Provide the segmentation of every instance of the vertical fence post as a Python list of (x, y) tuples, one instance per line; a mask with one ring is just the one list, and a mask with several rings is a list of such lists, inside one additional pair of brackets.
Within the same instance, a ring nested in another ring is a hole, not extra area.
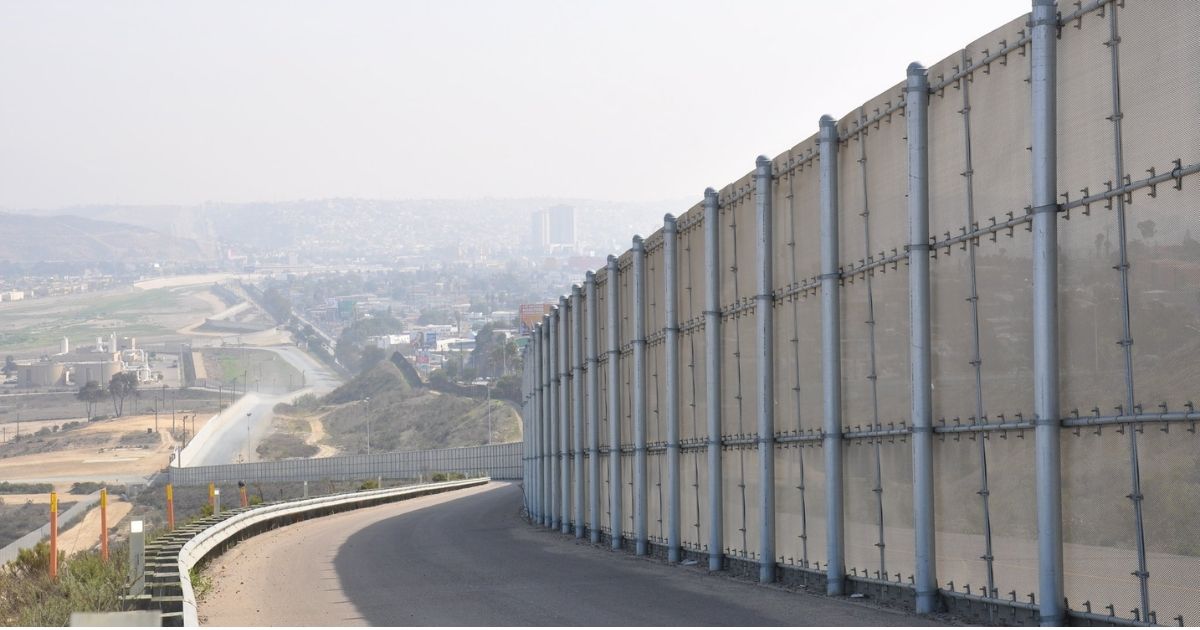
[(571, 523), (570, 448), (571, 419), (570, 406), (570, 363), (569, 358), (570, 336), (569, 302), (566, 296), (562, 296), (559, 303), (558, 350), (559, 403), (560, 403), (558, 422), (559, 440), (560, 504), (559, 517), (560, 532), (566, 534), (570, 532)]
[(598, 544), (600, 540), (600, 506), (599, 417), (599, 404), (598, 317), (598, 300), (594, 273), (589, 271), (586, 276), (585, 285), (587, 309), (587, 346), (586, 350), (587, 372), (587, 414), (589, 453), (589, 485), (590, 541)]
[(772, 162), (767, 156), (758, 156), (756, 163), (756, 239), (757, 293), (755, 297), (756, 310), (757, 408), (757, 429), (758, 435), (760, 540), (759, 545), (759, 581), (763, 583), (773, 582), (775, 575), (774, 394), (772, 238)]
[(109, 557), (108, 523), (107, 518), (107, 488), (101, 488), (99, 497), (100, 513), (100, 528), (99, 539), (101, 559), (107, 561)]
[(632, 349), (633, 353), (632, 400), (632, 413), (634, 445), (634, 483), (633, 487), (636, 554), (645, 556), (648, 550), (648, 521), (647, 516), (648, 502), (646, 435), (646, 333), (645, 318), (646, 304), (645, 251), (642, 237), (634, 235), (632, 249), (632, 265), (634, 293), (632, 313), (633, 327)]
[(534, 393), (532, 406), (531, 439), (529, 454), (532, 504), (533, 504), (532, 519), (535, 523), (540, 523), (542, 511), (541, 500), (541, 450), (542, 400), (543, 392), (541, 374), (541, 334), (540, 327), (535, 326), (532, 332), (532, 340), (526, 362), (531, 367), (530, 374), (531, 387)]
[(707, 450), (708, 474), (709, 522), (708, 560), (710, 570), (721, 570), (723, 563), (723, 487), (721, 430), (722, 418), (721, 348), (719, 218), (719, 201), (717, 192), (710, 187), (704, 191), (705, 269), (705, 306), (704, 310), (705, 332), (706, 417), (708, 438)]
[(552, 422), (553, 412), (553, 393), (551, 371), (551, 348), (550, 337), (553, 321), (549, 314), (543, 318), (541, 329), (541, 358), (543, 393), (541, 425), (541, 476), (540, 488), (542, 499), (542, 523), (544, 527), (551, 527), (553, 523), (553, 466), (552, 462), (553, 444)]
[(679, 407), (679, 328), (677, 307), (678, 301), (678, 258), (677, 219), (669, 214), (664, 217), (663, 241), (664, 257), (663, 270), (665, 350), (665, 392), (667, 431), (667, 460), (668, 512), (667, 527), (668, 561), (679, 562), (681, 558), (680, 420)]
[(307, 499), (309, 495), (308, 481), (306, 480), (304, 481), (303, 482), (303, 498)]
[(926, 70), (919, 62), (908, 66), (905, 107), (908, 157), (909, 297), (909, 338), (914, 514), (916, 612), (923, 614), (934, 612), (937, 604), (937, 585), (935, 556), (932, 419), (930, 292), (928, 177), (928, 83)]
[(559, 401), (561, 391), (558, 373), (559, 369), (558, 348), (561, 342), (558, 330), (558, 324), (561, 313), (561, 306), (552, 311), (548, 333), (550, 341), (549, 346), (550, 416), (549, 422), (550, 440), (548, 447), (550, 482), (550, 528), (557, 529), (560, 525), (561, 514), (560, 509), (560, 484), (559, 477), (560, 471), (558, 455), (559, 443)]
[(572, 336), (571, 352), (572, 360), (572, 397), (573, 407), (572, 414), (573, 424), (572, 435), (573, 467), (574, 521), (576, 538), (584, 538), (585, 532), (583, 476), (584, 478), (584, 435), (583, 365), (582, 287), (575, 285), (572, 292), (571, 320)]
[(1065, 620), (1062, 533), (1059, 406), (1057, 275), (1058, 253), (1057, 237), (1056, 46), (1058, 22), (1055, 0), (1033, 0), (1031, 72), (1032, 112), (1033, 311), (1034, 395), (1040, 612), (1041, 625), (1060, 625)]
[(57, 493), (52, 491), (50, 495), (49, 525), (50, 529), (49, 536), (49, 575), (51, 579), (56, 579), (58, 575), (58, 502)]
[(214, 489), (212, 497), (213, 499), (213, 514), (216, 515), (220, 513), (221, 509), (221, 502), (220, 489)]
[(606, 301), (607, 311), (608, 361), (607, 365), (608, 373), (607, 384), (609, 425), (610, 513), (611, 547), (615, 550), (621, 549), (622, 529), (622, 471), (620, 459), (621, 422), (620, 403), (620, 319), (618, 306), (619, 286), (619, 267), (617, 257), (609, 255), (607, 263)]
[(821, 118), (819, 135), (821, 228), (822, 368), (824, 413), (823, 424), (823, 439), (826, 503), (827, 595), (838, 596), (843, 595), (845, 578), (844, 551), (842, 448), (841, 409), (840, 308), (838, 185), (838, 132), (836, 120), (826, 115)]

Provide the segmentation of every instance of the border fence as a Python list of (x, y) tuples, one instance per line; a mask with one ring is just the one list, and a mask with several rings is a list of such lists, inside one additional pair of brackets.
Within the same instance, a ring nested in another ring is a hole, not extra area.
[(524, 355), (525, 497), (534, 521), (596, 542), (747, 571), (762, 581), (793, 580), (845, 595), (849, 589), (900, 592), (921, 612), (975, 604), (986, 622), (1020, 608), (1023, 622), (1200, 623), (1200, 411), (1200, 189), (1200, 12), (1189, 4), (1134, 0), (1034, 1), (1032, 13), (1006, 24), (931, 67), (909, 66), (906, 80), (838, 119), (822, 117), (818, 133), (723, 188), (706, 190), (703, 201), (592, 273), (543, 319)]
[(488, 476), (496, 480), (516, 480), (521, 478), (522, 442), (511, 442), (480, 446), (308, 459), (295, 459), (253, 463), (169, 468), (168, 476), (171, 483), (179, 487), (243, 481), (252, 482), (345, 481), (371, 479), (382, 477), (386, 479), (427, 479), (434, 473), (457, 473)]

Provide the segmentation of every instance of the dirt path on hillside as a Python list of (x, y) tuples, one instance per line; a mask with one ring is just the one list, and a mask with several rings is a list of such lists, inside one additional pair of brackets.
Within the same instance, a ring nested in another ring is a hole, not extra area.
[(320, 450), (311, 458), (323, 458), (332, 457), (338, 455), (339, 451), (334, 447), (320, 442), (328, 436), (324, 429), (322, 419), (325, 414), (309, 419), (311, 434), (306, 440), (307, 444), (315, 446)]
[[(72, 526), (59, 534), (59, 549), (68, 555), (98, 547), (100, 531), (100, 509), (98, 504), (88, 511), (86, 515)], [(110, 494), (107, 517), (110, 535), (132, 509), (132, 504), (124, 501), (116, 500)]]

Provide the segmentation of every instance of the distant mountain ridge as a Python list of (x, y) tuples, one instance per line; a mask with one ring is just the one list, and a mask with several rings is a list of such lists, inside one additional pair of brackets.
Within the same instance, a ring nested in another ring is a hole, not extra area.
[(0, 212), (0, 234), (5, 235), (0, 241), (0, 261), (27, 262), (117, 262), (140, 263), (164, 261), (188, 262), (211, 259), (197, 243), (190, 239), (173, 237), (141, 226), (69, 215), (37, 216), (5, 212)]

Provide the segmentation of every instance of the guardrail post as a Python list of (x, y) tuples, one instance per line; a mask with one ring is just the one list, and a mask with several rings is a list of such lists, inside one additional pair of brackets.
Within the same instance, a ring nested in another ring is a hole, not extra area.
[(571, 418), (570, 407), (570, 374), (569, 355), (570, 337), (569, 302), (566, 296), (562, 296), (559, 303), (558, 350), (559, 404), (558, 430), (559, 439), (560, 509), (558, 513), (560, 518), (559, 529), (562, 534), (570, 533), (571, 524), (570, 439)]
[(606, 304), (607, 308), (608, 372), (607, 382), (609, 433), (609, 446), (610, 541), (612, 549), (617, 550), (621, 549), (623, 508), (622, 499), (622, 471), (620, 457), (621, 424), (620, 401), (620, 320), (618, 305), (619, 287), (619, 272), (618, 259), (610, 254), (607, 263)]
[(575, 538), (584, 538), (585, 532), (583, 476), (584, 478), (584, 452), (583, 448), (584, 420), (583, 379), (582, 375), (583, 361), (582, 288), (578, 285), (574, 285), (572, 293), (571, 315), (572, 341), (571, 345), (572, 367), (572, 414), (573, 426), (572, 431), (574, 515)]
[(1033, 308), (1034, 396), (1040, 615), (1041, 625), (1060, 625), (1065, 621), (1063, 564), (1058, 371), (1058, 293), (1056, 95), (1056, 44), (1058, 29), (1057, 9), (1054, 0), (1032, 0), (1031, 100), (1033, 249)]
[(140, 596), (145, 590), (145, 535), (143, 529), (143, 520), (132, 520), (130, 524), (129, 547), (129, 570), (130, 596)]
[(589, 271), (586, 276), (585, 285), (587, 309), (587, 346), (586, 350), (587, 372), (587, 416), (589, 449), (590, 453), (589, 466), (589, 510), (590, 518), (589, 527), (590, 541), (598, 544), (600, 540), (600, 508), (599, 415), (599, 400), (598, 321), (599, 317), (597, 292), (594, 272)]
[(664, 219), (663, 239), (664, 257), (664, 283), (665, 375), (665, 401), (667, 425), (667, 459), (668, 515), (667, 526), (668, 558), (669, 562), (679, 562), (681, 557), (680, 432), (679, 395), (679, 330), (677, 306), (678, 300), (678, 256), (677, 219), (668, 213)]
[(634, 235), (632, 249), (632, 266), (634, 291), (632, 312), (633, 328), (632, 350), (634, 359), (632, 381), (632, 411), (634, 446), (634, 483), (633, 487), (635, 532), (635, 546), (637, 555), (646, 555), (648, 551), (648, 523), (647, 514), (648, 504), (646, 433), (646, 336), (645, 318), (646, 302), (645, 277), (645, 251), (642, 237)]
[(823, 425), (823, 439), (826, 501), (827, 595), (843, 596), (845, 577), (844, 550), (841, 402), (840, 325), (839, 223), (837, 190), (838, 131), (836, 120), (827, 115), (820, 119), (819, 141), (821, 222), (820, 226), (821, 252), (822, 335)]
[(707, 431), (708, 435), (707, 456), (708, 467), (709, 527), (708, 556), (709, 570), (715, 571), (723, 569), (723, 481), (721, 441), (722, 429), (721, 329), (720, 302), (719, 201), (717, 192), (712, 188), (707, 188), (704, 193), (705, 269), (705, 358)]
[(772, 163), (767, 156), (759, 156), (756, 161), (756, 179), (757, 248), (756, 265), (758, 273), (758, 289), (756, 297), (757, 393), (757, 411), (760, 511), (759, 581), (763, 583), (774, 582), (775, 572), (774, 393), (772, 238)]
[(935, 554), (932, 422), (931, 353), (928, 175), (928, 82), (926, 69), (917, 62), (908, 67), (905, 93), (908, 155), (909, 299), (910, 321), (909, 341), (914, 510), (916, 610), (920, 615), (934, 612), (938, 604)]

